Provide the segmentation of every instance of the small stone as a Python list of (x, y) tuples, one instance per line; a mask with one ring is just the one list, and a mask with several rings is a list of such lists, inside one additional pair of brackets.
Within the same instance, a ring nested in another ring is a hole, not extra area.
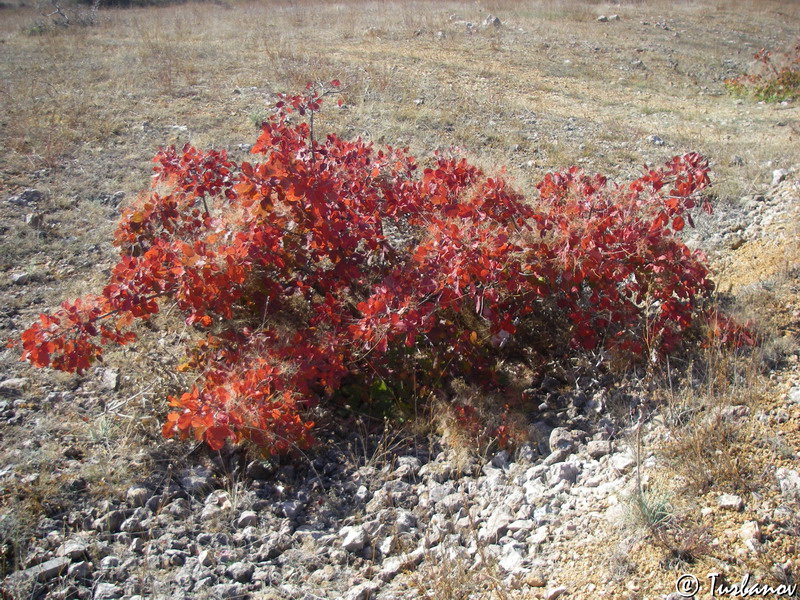
[(611, 449), (611, 443), (607, 440), (592, 440), (587, 443), (587, 452), (589, 456), (595, 459), (598, 459), (610, 453)]
[(120, 598), (124, 595), (123, 589), (116, 585), (111, 583), (98, 583), (94, 589), (93, 600), (108, 600)]
[(295, 520), (300, 514), (303, 511), (305, 504), (298, 500), (296, 500), (282, 502), (279, 506), (280, 512), (282, 512), (285, 517), (291, 520)]
[(94, 521), (93, 526), (94, 529), (109, 533), (118, 533), (122, 524), (125, 520), (125, 514), (121, 511), (115, 510), (110, 512)]
[(530, 573), (527, 577), (525, 581), (526, 584), (531, 587), (538, 588), (545, 587), (546, 583), (546, 578), (542, 574), (538, 573)]
[(127, 533), (134, 534), (139, 534), (145, 531), (145, 527), (143, 525), (141, 520), (134, 517), (131, 517), (125, 520), (124, 520), (120, 527), (120, 531)]
[(101, 387), (105, 390), (110, 391), (114, 391), (118, 389), (119, 383), (119, 371), (112, 369), (104, 369), (102, 377)]
[(92, 574), (94, 567), (91, 562), (83, 561), (77, 562), (70, 565), (67, 572), (68, 576), (75, 579), (88, 579)]
[(379, 544), (378, 549), (383, 556), (389, 556), (394, 550), (396, 543), (396, 536), (388, 536)]
[(721, 494), (717, 499), (718, 506), (723, 509), (737, 511), (743, 510), (744, 506), (744, 501), (740, 496), (732, 494)]
[(252, 579), (255, 568), (253, 564), (245, 562), (237, 562), (230, 565), (226, 570), (226, 574), (228, 575), (236, 581), (240, 583), (249, 583)]
[(226, 583), (215, 585), (210, 589), (211, 595), (210, 597), (225, 599), (229, 598), (233, 599), (244, 598), (246, 595), (246, 588), (243, 584), (237, 583)]
[(236, 524), (237, 528), (243, 529), (250, 526), (256, 526), (258, 523), (258, 518), (257, 514), (253, 511), (247, 510), (249, 511), (243, 511), (237, 519)]
[(534, 528), (535, 524), (533, 520), (527, 519), (519, 519), (512, 522), (508, 525), (508, 530), (511, 532), (524, 531), (528, 531)]
[(356, 552), (363, 549), (367, 542), (367, 536), (365, 531), (360, 527), (346, 526), (340, 530), (339, 535), (342, 539), (342, 545), (343, 549), (349, 552)]
[(120, 559), (116, 556), (111, 555), (103, 558), (100, 562), (100, 568), (105, 571), (116, 569), (121, 563)]
[(571, 431), (563, 427), (556, 427), (550, 434), (549, 439), (550, 451), (563, 450), (569, 453), (577, 446), (582, 436), (582, 432)]
[(22, 273), (18, 273), (11, 275), (11, 282), (16, 285), (26, 285), (30, 280), (30, 275), (24, 272)]
[[(787, 399), (789, 403), (796, 404), (800, 404), (800, 386), (796, 386), (791, 389), (790, 390), (787, 395)], [(795, 316), (800, 316), (799, 314)]]
[(773, 171), (772, 176), (772, 186), (776, 186), (783, 182), (787, 177), (789, 173), (788, 169), (778, 169)]
[(87, 544), (82, 540), (78, 539), (74, 539), (66, 542), (58, 548), (57, 553), (56, 551), (57, 556), (63, 556), (68, 558), (73, 561), (80, 560), (86, 555), (88, 548)]
[(28, 378), (9, 378), (0, 383), (0, 395), (13, 395), (22, 392), (28, 385)]
[(509, 524), (514, 520), (504, 507), (498, 507), (482, 527), (478, 531), (478, 542), (496, 543), (506, 532)]
[(232, 509), (232, 504), (230, 496), (225, 490), (215, 490), (206, 498), (204, 507), (201, 513), (201, 518), (205, 520), (210, 518), (217, 517)]
[(135, 554), (142, 554), (144, 550), (145, 545), (143, 539), (140, 537), (135, 537), (131, 542), (129, 546), (129, 551)]
[(441, 499), (437, 504), (438, 509), (448, 515), (456, 513), (463, 507), (465, 507), (466, 503), (465, 496), (460, 493), (451, 493)]
[(178, 519), (184, 519), (188, 517), (192, 514), (192, 510), (187, 500), (183, 498), (177, 498), (166, 507), (166, 512)]
[(553, 588), (547, 591), (545, 595), (545, 600), (554, 600), (559, 597), (567, 591), (567, 588), (563, 586), (558, 586), (560, 587)]
[(580, 471), (579, 467), (571, 463), (561, 462), (551, 466), (547, 474), (547, 479), (550, 484), (554, 485), (562, 481), (566, 481), (571, 483), (575, 482)]
[(495, 468), (504, 469), (509, 465), (510, 459), (509, 453), (505, 450), (502, 450), (494, 456), (490, 462), (491, 466)]
[(140, 486), (131, 486), (126, 493), (126, 499), (128, 504), (133, 507), (141, 507), (145, 505), (150, 497), (150, 492), (147, 488)]
[(267, 480), (273, 475), (273, 470), (268, 463), (260, 460), (254, 460), (247, 465), (245, 472), (246, 476), (254, 480), (261, 481)]
[(500, 567), (507, 572), (512, 573), (517, 572), (522, 569), (524, 561), (523, 556), (513, 549), (498, 562)]
[(620, 453), (612, 456), (609, 462), (612, 467), (621, 473), (627, 472), (629, 470), (636, 464), (636, 460), (628, 454)]
[(399, 479), (412, 479), (419, 473), (421, 466), (419, 459), (411, 456), (406, 456), (398, 458), (398, 466), (392, 474), (392, 478)]
[(796, 471), (782, 467), (777, 469), (775, 475), (780, 487), (781, 493), (786, 499), (793, 500), (800, 500), (800, 474)]
[(413, 514), (407, 511), (399, 511), (397, 515), (396, 522), (396, 527), (397, 531), (401, 533), (409, 531), (416, 526), (416, 519)]
[(371, 600), (380, 589), (379, 584), (371, 581), (366, 582), (358, 585), (349, 590), (344, 596), (344, 600)]
[(378, 575), (378, 579), (384, 582), (389, 582), (403, 571), (408, 571), (417, 566), (424, 559), (424, 548), (419, 548), (411, 552), (395, 557), (390, 558), (384, 561), (380, 572)]
[(366, 503), (369, 499), (371, 495), (368, 488), (362, 484), (356, 491), (354, 496), (356, 500), (362, 503)]
[(56, 577), (66, 570), (70, 564), (70, 559), (66, 557), (60, 557), (43, 562), (37, 565), (16, 573), (11, 576), (12, 580), (22, 582), (32, 579), (40, 583), (48, 581)]
[(740, 530), (739, 537), (746, 543), (749, 541), (761, 542), (762, 537), (760, 527), (758, 521), (747, 521), (742, 526)]

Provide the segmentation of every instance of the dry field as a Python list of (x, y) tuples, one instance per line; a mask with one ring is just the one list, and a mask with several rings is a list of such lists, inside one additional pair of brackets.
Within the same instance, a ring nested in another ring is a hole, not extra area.
[[(83, 24), (89, 8), (66, 6), (71, 23), (14, 0), (0, 4), (0, 336), (7, 339), (28, 325), (40, 310), (98, 287), (115, 261), (110, 240), (122, 198), (131, 198), (148, 185), (152, 156), (161, 145), (190, 143), (201, 148), (228, 148), (235, 161), (244, 156), (280, 92), (302, 91), (307, 81), (342, 81), (344, 106), (329, 103), (319, 116), (316, 128), (410, 149), (419, 158), (455, 146), (490, 173), (506, 166), (510, 178), (524, 194), (547, 172), (575, 165), (622, 180), (678, 154), (698, 150), (711, 160), (716, 204), (720, 213), (746, 214), (747, 202), (767, 189), (776, 169), (800, 169), (800, 103), (769, 105), (727, 96), (723, 79), (745, 72), (758, 48), (789, 49), (800, 31), (800, 3), (790, 0), (622, 0), (612, 3), (575, 0), (397, 1), (226, 1), (97, 11), (95, 25)], [(97, 406), (98, 372), (81, 378), (34, 372), (10, 350), (0, 350), (0, 380), (24, 377), (37, 412), (26, 424), (0, 424), (0, 465), (19, 464), (15, 481), (0, 480), (0, 538), (4, 572), (34, 541), (38, 521), (86, 500), (63, 483), (81, 477), (92, 501), (115, 497), (146, 470), (158, 471), (190, 450), (160, 441), (158, 420), (164, 412), (162, 393), (173, 385), (165, 368), (177, 360), (166, 341), (136, 358), (122, 351), (108, 358), (124, 374), (112, 399)], [(701, 412), (726, 403), (746, 404), (753, 414), (782, 410), (782, 395), (797, 378), (798, 282), (797, 221), (780, 227), (783, 243), (747, 242), (716, 258), (723, 289), (739, 297), (738, 310), (761, 319), (775, 375), (719, 357), (719, 381), (708, 379), (701, 394), (661, 389), (666, 406)], [(678, 457), (662, 486), (700, 474), (687, 496), (672, 501), (681, 510), (706, 517), (718, 491), (771, 496), (758, 486), (765, 469), (798, 463), (800, 424), (796, 404), (787, 421), (754, 421), (740, 430), (706, 435), (702, 425), (673, 431), (671, 446), (651, 438), (652, 450)], [(564, 560), (564, 571), (607, 597), (653, 598), (670, 592), (675, 572), (664, 573), (663, 551), (681, 556), (680, 539), (697, 534), (689, 525), (659, 545), (648, 536), (651, 513), (623, 557), (601, 544), (578, 545)], [(769, 570), (788, 561), (800, 569), (798, 549), (788, 532), (771, 529), (772, 550), (755, 558), (736, 556), (743, 568)], [(724, 540), (751, 515), (735, 515), (702, 535)], [(5, 202), (28, 187), (38, 189), (45, 197), (30, 209)], [(52, 390), (75, 389), (77, 401), (52, 407), (41, 401)], [(702, 551), (697, 541), (698, 571), (712, 569), (718, 550)], [(67, 460), (65, 449), (82, 453), (81, 465)], [(500, 24), (484, 24), (490, 15)]]

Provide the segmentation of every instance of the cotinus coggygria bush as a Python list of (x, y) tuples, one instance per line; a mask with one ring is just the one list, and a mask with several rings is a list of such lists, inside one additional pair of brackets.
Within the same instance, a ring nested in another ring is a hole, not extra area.
[(132, 323), (154, 316), (166, 302), (182, 313), (187, 323), (203, 333), (180, 368), (198, 374), (194, 387), (171, 398), (163, 435), (203, 439), (213, 448), (247, 439), (274, 454), (312, 441), (309, 407), (332, 399), (345, 386), (429, 389), (455, 377), (487, 387), (499, 385), (498, 367), (510, 351), (601, 350), (616, 357), (655, 359), (699, 338), (695, 332), (706, 326), (726, 341), (741, 342), (746, 333), (712, 310), (712, 284), (701, 254), (691, 251), (676, 234), (691, 223), (695, 208), (711, 209), (703, 193), (709, 185), (708, 163), (698, 154), (682, 155), (622, 186), (574, 168), (545, 176), (529, 200), (513, 190), (500, 175), (488, 177), (464, 159), (437, 156), (424, 168), (404, 150), (337, 138), (313, 139), (312, 117), (322, 103), (322, 92), (311, 86), (305, 94), (282, 99), (251, 151), (257, 160), (235, 164), (224, 151), (167, 148), (156, 155), (153, 189), (125, 210), (114, 237), (121, 256), (104, 290), (42, 315), (22, 336), (22, 358), (40, 366), (81, 373), (100, 357), (106, 344), (126, 344), (135, 339)]

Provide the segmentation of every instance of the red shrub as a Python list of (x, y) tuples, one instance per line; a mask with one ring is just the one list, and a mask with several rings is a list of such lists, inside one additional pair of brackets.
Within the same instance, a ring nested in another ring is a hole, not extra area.
[[(171, 397), (164, 436), (193, 434), (218, 449), (228, 440), (249, 439), (275, 453), (311, 441), (311, 423), (303, 419), (309, 405), (332, 396), (347, 381), (384, 382), (415, 391), (457, 376), (484, 385), (495, 385), (499, 360), (509, 347), (562, 345), (591, 350), (602, 347), (635, 357), (654, 357), (676, 349), (687, 331), (703, 320), (713, 287), (702, 259), (676, 237), (698, 205), (711, 209), (701, 194), (709, 184), (707, 161), (689, 153), (623, 187), (573, 169), (547, 176), (538, 186), (539, 199), (529, 203), (498, 177), (489, 178), (464, 160), (435, 156), (431, 167), (423, 169), (404, 151), (330, 136), (317, 142), (308, 123), (290, 124), (291, 113), (310, 114), (319, 109), (322, 95), (311, 89), (305, 95), (286, 98), (266, 124), (253, 150), (261, 162), (234, 164), (224, 152), (169, 148), (157, 154), (153, 192), (125, 211), (114, 238), (122, 256), (102, 294), (73, 302), (36, 323), (22, 335), (23, 357), (36, 365), (81, 372), (102, 353), (104, 343), (126, 344), (135, 337), (127, 328), (135, 318), (146, 319), (159, 311), (159, 299), (171, 298), (190, 324), (208, 332), (182, 368), (197, 371), (201, 383), (179, 398)], [(724, 323), (714, 312), (714, 327)]]

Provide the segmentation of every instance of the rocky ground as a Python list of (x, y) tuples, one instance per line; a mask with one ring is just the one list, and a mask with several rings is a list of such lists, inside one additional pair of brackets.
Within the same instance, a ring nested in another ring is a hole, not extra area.
[[(721, 403), (704, 403), (695, 426), (710, 430), (728, 426), (758, 435), (763, 442), (750, 445), (745, 458), (752, 480), (727, 493), (724, 479), (694, 496), (681, 491), (681, 477), (671, 459), (681, 459), (674, 443), (682, 434), (670, 411), (642, 381), (627, 384), (585, 368), (546, 377), (527, 393), (540, 408), (530, 421), (528, 441), (515, 450), (482, 456), (462, 452), (434, 436), (423, 437), (332, 423), (322, 428), (327, 438), (314, 453), (282, 462), (263, 461), (236, 450), (218, 453), (161, 442), (162, 460), (128, 481), (122, 495), (96, 498), (84, 477), (69, 474), (86, 459), (85, 441), (64, 436), (50, 467), (60, 474), (61, 506), (47, 506), (2, 588), (8, 598), (345, 598), (349, 599), (507, 597), (534, 598), (675, 598), (674, 585), (680, 575), (692, 572), (707, 586), (707, 572), (723, 572), (731, 583), (750, 572), (766, 585), (792, 584), (797, 562), (800, 425), (800, 374), (797, 343), (772, 364), (761, 397), (747, 400), (730, 391)], [(39, 426), (70, 404), (91, 413), (110, 409), (124, 414), (117, 371), (107, 367), (71, 389), (41, 390), (25, 377), (0, 380), (4, 440), (16, 439), (21, 447), (7, 454), (0, 477), (5, 493), (23, 494), (45, 476), (24, 460), (47, 446), (50, 431)], [(718, 250), (721, 273), (741, 269), (750, 247), (759, 244), (791, 252), (800, 212), (800, 184), (792, 174), (776, 174), (775, 185), (743, 203), (741, 213), (725, 217), (705, 245)], [(796, 265), (784, 282), (785, 334), (796, 333), (800, 308)], [(780, 285), (762, 272), (755, 278), (762, 285)], [(20, 551), (6, 538), (6, 559)], [(739, 276), (730, 278), (729, 285), (753, 285)], [(126, 458), (146, 464), (140, 455)]]
[(620, 180), (682, 151), (701, 150), (713, 160), (717, 212), (686, 233), (688, 243), (708, 253), (724, 306), (742, 319), (753, 318), (764, 342), (755, 354), (735, 358), (712, 349), (691, 361), (682, 356), (644, 377), (601, 371), (583, 359), (531, 380), (517, 447), (509, 453), (465, 437), (437, 413), (404, 425), (351, 415), (319, 415), (317, 448), (282, 460), (265, 460), (245, 448), (214, 453), (203, 447), (160, 438), (165, 396), (187, 386), (175, 370), (186, 331), (164, 316), (133, 345), (82, 377), (39, 371), (19, 362), (17, 350), (0, 348), (0, 594), (5, 598), (241, 598), (264, 599), (669, 598), (682, 574), (696, 576), (707, 598), (713, 572), (736, 584), (746, 575), (765, 586), (792, 585), (798, 580), (800, 408), (800, 194), (797, 103), (767, 105), (725, 96), (721, 80), (744, 71), (753, 52), (763, 45), (785, 47), (794, 39), (797, 7), (791, 2), (727, 3), (421, 3), (410, 2), (270, 6), (219, 3), (105, 12), (94, 27), (52, 26), (35, 9), (0, 9), (0, 71), (6, 112), (0, 122), (0, 281), (0, 337), (13, 338), (48, 306), (100, 287), (115, 259), (110, 236), (122, 205), (147, 185), (150, 158), (158, 145), (191, 141), (199, 146), (226, 146), (243, 156), (275, 91), (301, 89), (307, 79), (344, 81), (346, 106), (322, 114), (322, 127), (428, 153), (439, 147), (460, 145), (489, 170), (502, 163), (521, 190), (546, 172), (575, 163)]

